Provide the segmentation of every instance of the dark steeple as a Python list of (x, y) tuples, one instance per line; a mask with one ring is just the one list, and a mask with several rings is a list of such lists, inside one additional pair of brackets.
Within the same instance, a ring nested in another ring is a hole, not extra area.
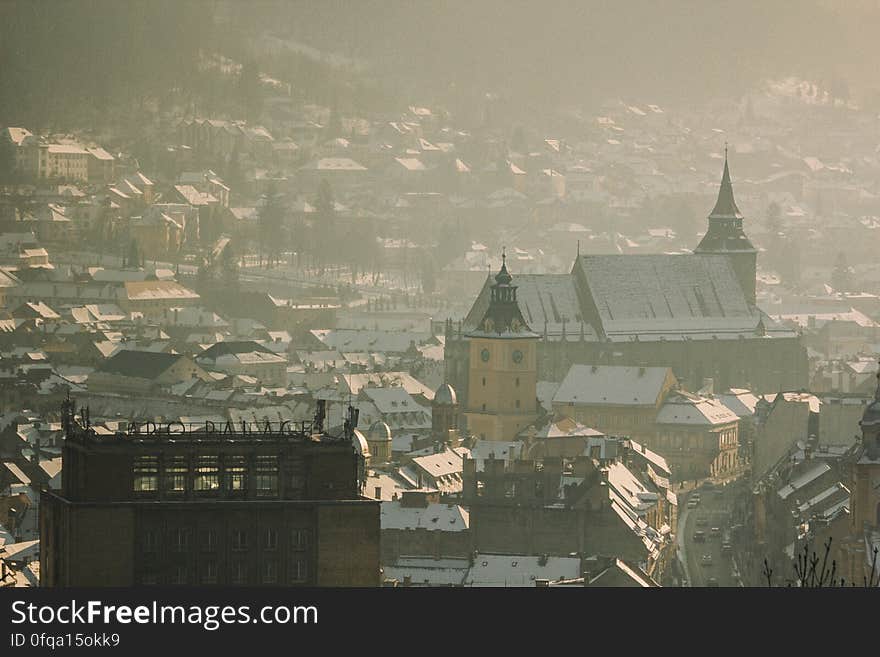
[(722, 218), (738, 219), (742, 220), (742, 216), (736, 204), (733, 193), (729, 170), (727, 154), (727, 146), (725, 146), (725, 159), (722, 179), (717, 200), (715, 206), (709, 216), (710, 219), (715, 218), (719, 219)]
[(756, 302), (756, 292), (755, 287), (757, 251), (743, 230), (743, 217), (735, 202), (727, 157), (727, 148), (725, 145), (725, 156), (723, 174), (716, 203), (708, 218), (708, 229), (693, 253), (699, 254), (720, 255), (727, 255), (748, 301), (753, 306)]
[(467, 335), (474, 337), (508, 337), (512, 338), (537, 337), (528, 327), (518, 305), (516, 295), (517, 286), (512, 283), (513, 279), (506, 266), (506, 252), (502, 252), (502, 265), (498, 273), (494, 276), (495, 283), (491, 285), (489, 305), (477, 328)]
[(708, 218), (709, 222), (708, 229), (702, 240), (696, 249), (694, 253), (720, 253), (743, 252), (756, 253), (756, 249), (745, 234), (742, 227), (743, 217), (735, 202), (729, 170), (726, 146), (725, 148), (725, 159), (722, 179), (716, 203)]
[[(507, 285), (509, 286), (512, 280), (512, 277), (509, 273), (506, 267), (506, 251), (503, 247), (502, 254), (502, 266), (499, 272), (495, 277), (496, 283), (499, 285)], [(516, 286), (512, 286), (515, 291)]]

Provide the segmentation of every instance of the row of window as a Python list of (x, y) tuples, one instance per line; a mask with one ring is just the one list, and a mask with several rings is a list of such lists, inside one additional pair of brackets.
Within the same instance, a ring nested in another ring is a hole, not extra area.
[[(193, 531), (189, 528), (178, 528), (170, 530), (167, 534), (169, 548), (175, 552), (186, 552), (190, 550)], [(289, 549), (293, 551), (300, 551), (307, 550), (310, 544), (311, 530), (304, 528), (292, 528), (289, 534)], [(255, 533), (258, 547), (266, 551), (274, 551), (278, 549), (279, 533), (276, 528), (267, 528)], [(252, 537), (248, 530), (236, 529), (231, 531), (229, 539), (232, 551), (240, 552), (250, 550)], [(216, 551), (218, 546), (218, 533), (214, 530), (200, 530), (199, 535), (199, 549), (208, 552)], [(146, 530), (143, 535), (143, 550), (147, 553), (158, 552), (160, 547), (160, 532), (156, 530)]]
[[(240, 455), (226, 456), (222, 461), (218, 455), (200, 455), (191, 464), (185, 456), (174, 456), (165, 459), (161, 466), (158, 456), (137, 456), (133, 464), (132, 488), (135, 493), (157, 493), (160, 489), (167, 494), (184, 494), (190, 489), (195, 492), (209, 494), (223, 490), (233, 493), (243, 493), (248, 490), (249, 481), (258, 496), (276, 496), (279, 491), (279, 475), (278, 456), (260, 455), (254, 459), (253, 466), (249, 467), (247, 457)], [(304, 482), (302, 477), (292, 472), (290, 484), (291, 488), (301, 488)]]
[[(167, 583), (181, 585), (197, 583), (202, 584), (217, 584), (219, 580), (219, 571), (217, 562), (213, 560), (206, 560), (196, 568), (191, 568), (186, 565), (177, 565), (172, 567), (167, 577)], [(235, 585), (254, 584), (252, 576), (253, 567), (243, 560), (236, 560), (229, 564), (225, 579), (230, 583)], [(294, 559), (289, 562), (286, 582), (292, 584), (298, 584), (307, 583), (309, 576), (309, 562), (305, 559)], [(265, 584), (282, 584), (279, 573), (279, 562), (275, 560), (266, 560), (259, 567), (259, 573), (256, 583)], [(141, 583), (145, 585), (154, 585), (160, 583), (160, 575), (155, 572), (147, 572), (141, 575)]]

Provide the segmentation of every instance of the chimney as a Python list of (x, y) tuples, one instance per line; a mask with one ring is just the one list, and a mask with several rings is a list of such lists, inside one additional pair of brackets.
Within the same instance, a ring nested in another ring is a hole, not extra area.
[(405, 587), (409, 587), (412, 585), (411, 576), (409, 575), (405, 575), (404, 577), (403, 586)]
[(583, 587), (590, 587), (590, 582), (593, 576), (592, 572), (588, 570), (584, 570), (582, 574), (583, 582)]

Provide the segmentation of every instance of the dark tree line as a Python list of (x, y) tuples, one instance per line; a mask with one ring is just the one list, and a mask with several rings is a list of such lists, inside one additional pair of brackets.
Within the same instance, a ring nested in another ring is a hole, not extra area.
[(36, 130), (80, 124), (104, 117), (115, 101), (134, 102), (158, 95), (171, 88), (188, 85), (196, 74), (199, 49), (207, 43), (212, 23), (212, 3), (169, 0), (30, 0), (0, 3), (0, 59), (3, 71), (0, 77), (0, 125), (27, 125)]

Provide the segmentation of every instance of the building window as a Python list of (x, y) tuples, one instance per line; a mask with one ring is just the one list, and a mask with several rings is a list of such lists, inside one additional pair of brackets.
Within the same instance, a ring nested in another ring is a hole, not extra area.
[(233, 530), (232, 535), (232, 551), (246, 551), (248, 548), (248, 538), (246, 530)]
[(486, 379), (484, 376), (482, 379), (482, 386), (485, 387), (486, 385)]
[(235, 455), (228, 458), (226, 465), (226, 480), (227, 490), (233, 493), (245, 493), (247, 485), (247, 466), (246, 457), (239, 455)]
[(154, 456), (139, 456), (135, 458), (133, 469), (133, 491), (137, 493), (155, 493), (158, 489), (158, 457)]
[(247, 583), (247, 572), (246, 563), (242, 560), (235, 560), (231, 566), (231, 583), (239, 585)]
[(308, 577), (308, 562), (304, 559), (294, 559), (291, 563), (290, 579), (291, 583), (303, 583), (307, 581)]
[(186, 490), (186, 484), (188, 473), (188, 466), (185, 457), (181, 456), (173, 456), (165, 463), (165, 489), (167, 493), (176, 494), (183, 494)]
[(145, 573), (141, 575), (141, 585), (154, 585), (158, 584), (158, 579), (155, 573)]
[(182, 585), (187, 583), (187, 569), (185, 565), (177, 565), (172, 569), (171, 582), (173, 584)]
[(278, 495), (278, 458), (275, 456), (258, 456), (256, 460), (256, 495), (262, 497), (273, 497)]
[(264, 538), (264, 549), (268, 551), (273, 551), (277, 549), (278, 539), (277, 531), (273, 528), (269, 528), (265, 531)]
[(188, 528), (178, 528), (171, 531), (171, 547), (174, 552), (183, 552), (189, 550), (190, 532)]
[(273, 560), (264, 562), (262, 572), (262, 584), (273, 584), (277, 583), (277, 562)]
[(308, 548), (309, 540), (309, 530), (304, 528), (294, 528), (291, 533), (291, 548), (294, 550), (304, 550)]
[(515, 386), (518, 387), (520, 386), (520, 380), (518, 376), (515, 380)]
[(201, 530), (201, 546), (203, 551), (210, 552), (215, 551), (217, 547), (216, 540), (216, 532), (213, 530)]
[(519, 409), (520, 407), (520, 400), (516, 399), (518, 400), (515, 400), (515, 408)]
[(158, 551), (159, 541), (158, 531), (154, 530), (145, 530), (143, 537), (143, 552), (154, 552)]
[(289, 491), (302, 494), (303, 490), (305, 487), (305, 478), (301, 471), (292, 471), (289, 475)]
[(219, 457), (215, 455), (213, 456), (199, 456), (198, 458), (194, 483), (194, 490), (198, 492), (215, 492), (219, 490)]
[(203, 563), (202, 567), (201, 584), (217, 584), (217, 565), (215, 560), (208, 560)]
[(486, 411), (486, 405), (484, 402), (481, 406), (481, 410), (484, 411)]

